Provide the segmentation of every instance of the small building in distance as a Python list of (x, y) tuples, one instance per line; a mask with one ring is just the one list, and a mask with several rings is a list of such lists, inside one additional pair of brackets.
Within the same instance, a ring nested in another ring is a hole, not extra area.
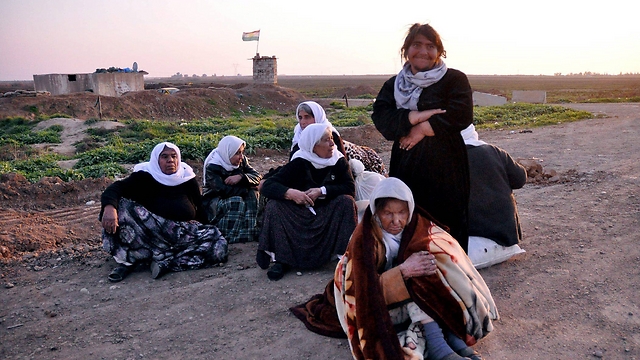
[(253, 61), (253, 79), (254, 83), (261, 84), (277, 84), (277, 60), (275, 56), (260, 56), (258, 52), (252, 59)]
[(108, 72), (99, 72), (80, 74), (53, 74), (33, 75), (35, 91), (48, 91), (53, 95), (57, 95), (86, 92), (92, 92), (98, 95), (118, 97), (127, 92), (144, 90), (144, 75), (148, 73), (144, 71), (118, 72)]

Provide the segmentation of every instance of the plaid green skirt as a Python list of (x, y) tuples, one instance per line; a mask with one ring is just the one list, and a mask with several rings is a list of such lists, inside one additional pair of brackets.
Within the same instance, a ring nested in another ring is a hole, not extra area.
[(219, 199), (210, 202), (207, 209), (212, 219), (211, 224), (216, 226), (229, 243), (239, 243), (257, 241), (259, 230), (257, 223), (258, 202), (257, 197), (257, 192), (251, 189), (246, 196), (234, 196), (224, 199)]

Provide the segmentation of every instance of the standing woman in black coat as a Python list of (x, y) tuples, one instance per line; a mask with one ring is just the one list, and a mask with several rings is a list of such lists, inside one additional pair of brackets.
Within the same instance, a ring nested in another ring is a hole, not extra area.
[(468, 248), (468, 225), (469, 173), (466, 149), (460, 132), (472, 123), (473, 117), (472, 90), (465, 74), (457, 70), (448, 68), (443, 60), (446, 55), (440, 36), (430, 25), (416, 23), (410, 27), (401, 50), (401, 55), (406, 62), (399, 74), (386, 81), (374, 102), (372, 118), (376, 127), (387, 140), (394, 141), (390, 162), (389, 176), (396, 177), (405, 182), (413, 192), (416, 204), (426, 210), (438, 221), (444, 225), (466, 252)]

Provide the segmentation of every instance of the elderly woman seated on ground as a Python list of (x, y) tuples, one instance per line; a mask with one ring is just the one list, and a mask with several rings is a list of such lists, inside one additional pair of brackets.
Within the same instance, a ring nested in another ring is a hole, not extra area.
[(235, 243), (253, 241), (257, 241), (258, 229), (256, 222), (258, 202), (257, 186), (261, 178), (260, 174), (250, 165), (244, 153), (246, 143), (240, 138), (233, 136), (225, 136), (220, 141), (217, 147), (209, 154), (204, 163), (203, 195), (205, 207), (210, 223), (218, 228), (229, 243)]
[(228, 251), (227, 242), (216, 227), (211, 225), (205, 225), (195, 220), (206, 221), (206, 216), (201, 205), (202, 201), (200, 187), (190, 166), (182, 162), (179, 148), (172, 143), (164, 142), (154, 146), (149, 161), (136, 165), (132, 174), (126, 178), (115, 182), (105, 189), (101, 198), (102, 207), (99, 218), (103, 228), (103, 248), (113, 256), (118, 265), (109, 275), (109, 280), (113, 282), (121, 281), (140, 264), (150, 264), (152, 277), (157, 278), (167, 271), (179, 271), (199, 268), (227, 261)]
[(434, 222), (430, 215), (415, 206), (411, 190), (398, 178), (387, 178), (379, 182), (370, 197), (370, 206), (363, 219), (354, 232), (346, 252), (337, 265), (334, 278), (326, 287), (324, 294), (315, 296), (306, 303), (292, 308), (292, 312), (312, 331), (329, 336), (347, 336), (354, 359), (477, 359), (482, 358), (471, 346), (493, 330), (492, 320), (498, 319), (498, 313), (489, 289), (456, 240)]
[(267, 272), (269, 279), (278, 280), (292, 267), (304, 269), (317, 268), (330, 261), (335, 254), (342, 254), (346, 248), (351, 234), (356, 224), (356, 210), (354, 198), (354, 182), (347, 162), (343, 155), (337, 150), (332, 138), (331, 126), (325, 124), (311, 124), (301, 133), (299, 144), (300, 149), (292, 157), (291, 161), (263, 183), (261, 194), (270, 199), (265, 208), (263, 225), (259, 238), (257, 261), (261, 268), (266, 269), (272, 260), (276, 261)]
[(477, 269), (487, 267), (505, 261), (515, 255), (525, 252), (518, 244), (522, 239), (522, 232), (513, 189), (520, 189), (525, 185), (527, 178), (526, 168), (515, 161), (506, 151), (498, 147), (480, 140), (473, 123), (460, 132), (466, 145), (469, 165), (470, 192), (468, 209), (469, 237), (468, 255)]

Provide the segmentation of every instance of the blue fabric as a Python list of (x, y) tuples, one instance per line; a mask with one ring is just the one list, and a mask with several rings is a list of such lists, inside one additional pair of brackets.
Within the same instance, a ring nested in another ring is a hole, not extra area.
[(423, 324), (423, 331), (425, 335), (426, 341), (426, 345), (429, 356), (429, 358), (436, 359), (441, 359), (450, 354), (454, 352), (446, 342), (442, 331), (438, 324), (434, 321), (424, 324)]

